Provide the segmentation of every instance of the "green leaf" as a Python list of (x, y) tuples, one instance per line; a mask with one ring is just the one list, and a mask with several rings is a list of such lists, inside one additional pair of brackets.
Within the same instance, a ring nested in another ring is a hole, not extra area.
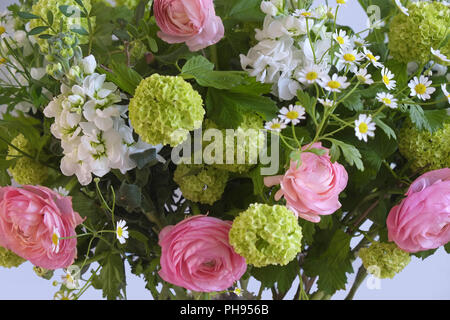
[(63, 15), (67, 17), (71, 17), (76, 11), (73, 6), (66, 5), (62, 5), (58, 7), (61, 13), (63, 13)]
[(102, 261), (102, 268), (100, 272), (99, 278), (99, 282), (103, 291), (103, 297), (105, 297), (109, 300), (114, 300), (122, 296), (120, 292), (126, 286), (125, 277), (124, 264), (120, 255), (111, 253)]
[(11, 179), (6, 169), (0, 169), (0, 186), (7, 186), (11, 185)]
[(276, 103), (268, 97), (247, 94), (241, 93), (237, 93), (210, 88), (207, 95), (206, 104), (209, 118), (224, 128), (237, 128), (242, 120), (241, 112), (254, 112), (260, 115), (265, 121), (275, 118), (278, 111)]
[[(353, 166), (354, 164), (360, 171), (364, 171), (364, 165), (361, 159), (362, 157), (360, 152), (355, 146), (347, 144), (341, 141), (333, 139), (326, 139), (329, 140), (334, 145), (338, 146), (341, 150), (347, 163), (348, 163)], [(336, 147), (332, 148), (332, 150), (334, 154), (335, 157), (336, 155)]]
[(251, 21), (260, 21), (264, 18), (264, 14), (260, 11), (260, 6), (261, 0), (238, 0), (231, 9), (229, 13), (230, 18), (233, 19), (246, 22)]
[(420, 251), (422, 252), (413, 253), (414, 256), (423, 260), (434, 254), (437, 250), (438, 249), (430, 249), (432, 250)]
[(152, 148), (140, 153), (136, 153), (129, 156), (136, 164), (138, 169), (142, 169), (149, 164), (150, 164), (150, 166), (156, 165), (158, 162), (156, 149)]
[(49, 29), (49, 26), (39, 26), (34, 28), (28, 32), (28, 35), (37, 35)]
[(196, 75), (206, 71), (212, 71), (214, 68), (214, 64), (204, 57), (200, 55), (198, 56), (193, 57), (186, 62), (182, 69), (182, 74), (187, 74), (195, 76)]
[(128, 211), (131, 212), (141, 207), (142, 199), (142, 192), (140, 187), (136, 185), (130, 184), (125, 183), (127, 182), (123, 182), (116, 196), (116, 204), (124, 208)]
[(130, 94), (130, 95), (134, 95), (136, 89), (140, 83), (143, 79), (142, 76), (133, 69), (128, 67), (126, 64), (113, 62), (111, 65), (112, 72), (105, 72), (107, 76), (107, 79), (115, 84), (124, 91)]
[(290, 289), (292, 283), (297, 276), (298, 275), (299, 267), (298, 261), (295, 259), (286, 266), (280, 266), (270, 265), (266, 267), (258, 268), (252, 268), (251, 273), (253, 277), (259, 281), (261, 281), (261, 285), (266, 288), (271, 288), (276, 282), (278, 288), (280, 292), (285, 292)]
[(406, 105), (409, 109), (410, 118), (412, 122), (416, 125), (417, 129), (422, 130), (426, 130), (432, 133), (442, 128), (445, 121), (448, 121), (450, 118), (448, 114), (446, 109), (434, 110), (428, 110), (424, 111), (422, 107), (418, 105)]
[(53, 25), (54, 19), (54, 17), (52, 11), (48, 10), (47, 13), (47, 21), (50, 26)]
[(84, 36), (88, 36), (89, 34), (89, 32), (84, 28), (80, 26), (77, 27), (71, 28), (70, 27), (70, 31), (71, 31), (80, 35)]
[(315, 112), (314, 110), (317, 103), (317, 102), (316, 98), (311, 97), (308, 93), (304, 91), (298, 90), (297, 93), (297, 97), (300, 105), (304, 107), (308, 115), (309, 115), (314, 118), (316, 118)]
[(362, 102), (360, 93), (355, 92), (348, 97), (342, 102), (344, 106), (350, 110), (358, 112), (363, 110), (364, 108), (363, 102)]
[(35, 19), (40, 19), (40, 17), (31, 13), (25, 12), (18, 12), (17, 14), (20, 18), (28, 20)]
[(254, 194), (262, 196), (264, 191), (264, 179), (262, 175), (261, 174), (261, 168), (262, 167), (258, 166), (257, 167), (251, 170), (248, 174), (251, 179), (252, 179), (254, 190)]
[(319, 278), (318, 282), (317, 282), (319, 290), (331, 295), (340, 290), (345, 289), (347, 281), (347, 273), (352, 273), (351, 255), (350, 244), (351, 236), (338, 228), (330, 240), (325, 243), (316, 243), (316, 239), (318, 236), (320, 241), (321, 236), (329, 232), (328, 230), (317, 233), (314, 242), (316, 250), (309, 253), (305, 260), (304, 267), (305, 273), (309, 276), (318, 276)]
[(378, 127), (380, 127), (385, 133), (388, 137), (390, 139), (391, 137), (396, 140), (397, 138), (397, 137), (394, 130), (389, 126), (381, 120), (381, 117), (376, 117), (374, 120), (374, 121)]
[(450, 242), (448, 243), (444, 246), (445, 251), (448, 253), (450, 253)]

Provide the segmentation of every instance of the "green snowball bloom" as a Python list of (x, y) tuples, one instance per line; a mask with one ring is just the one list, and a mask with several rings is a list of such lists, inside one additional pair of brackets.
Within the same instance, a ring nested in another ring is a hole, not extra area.
[(359, 256), (362, 260), (364, 266), (368, 272), (381, 279), (388, 278), (392, 279), (396, 274), (400, 272), (408, 265), (411, 260), (410, 254), (397, 247), (396, 243), (385, 243), (375, 242), (369, 247), (360, 249)]
[(140, 1), (141, 0), (115, 0), (116, 6), (125, 6), (131, 9), (133, 9), (137, 7)]
[(228, 172), (214, 168), (210, 166), (200, 165), (190, 165), (180, 164), (177, 168), (174, 174), (174, 180), (180, 187), (182, 193), (185, 198), (192, 201), (211, 205), (215, 202), (220, 199), (224, 191), (228, 178)]
[(234, 221), (229, 234), (229, 241), (237, 253), (245, 258), (247, 263), (259, 267), (263, 267), (269, 265), (285, 265), (294, 259), (301, 250), (302, 230), (295, 215), (288, 209), (284, 206), (277, 205), (273, 206), (262, 204), (252, 204), (248, 209), (240, 214)]
[(135, 92), (135, 96), (131, 100), (129, 106), (129, 115), (131, 123), (135, 130), (145, 142), (155, 145), (162, 144), (170, 144), (173, 148), (185, 141), (190, 131), (200, 128), (202, 124), (205, 112), (202, 99), (199, 93), (192, 88), (192, 86), (181, 77), (177, 76), (164, 76), (157, 74), (153, 75), (141, 81)]
[(450, 123), (445, 123), (443, 128), (433, 133), (433, 134), (428, 131), (419, 131), (409, 120), (404, 126), (399, 133), (399, 149), (401, 154), (410, 161), (412, 170), (424, 172), (450, 167)]
[(7, 248), (0, 247), (0, 266), (8, 268), (17, 267), (19, 266), (26, 261), (26, 260), (20, 257), (11, 251), (6, 249)]
[[(43, 33), (54, 35), (59, 32), (66, 33), (70, 31), (70, 29), (79, 29), (80, 26), (89, 31), (88, 21), (87, 18), (81, 16), (78, 10), (82, 10), (75, 0), (65, 0), (63, 4), (60, 0), (39, 0), (32, 8), (32, 13), (41, 17), (47, 20), (47, 12), (50, 11), (53, 15), (53, 20), (52, 29), (48, 29)], [(32, 29), (43, 26), (48, 26), (45, 22), (40, 19), (32, 19), (30, 22), (30, 28)], [(59, 8), (62, 4), (72, 6), (68, 8), (75, 13), (70, 17), (65, 16), (60, 10)], [(36, 37), (38, 43), (41, 49), (41, 51), (46, 53), (48, 49), (48, 45), (47, 40)], [(89, 40), (89, 36), (84, 36), (77, 34), (80, 44), (86, 44)], [(83, 0), (83, 3), (89, 13), (92, 7), (91, 0)], [(91, 17), (90, 19), (92, 28), (94, 28), (95, 23), (95, 19)], [(56, 33), (52, 31), (56, 29)], [(62, 25), (62, 30), (60, 29)]]
[[(16, 182), (23, 185), (40, 185), (47, 179), (48, 175), (48, 168), (30, 158), (25, 156), (17, 150), (9, 146), (7, 160), (15, 159), (19, 157), (13, 167), (9, 168), (10, 173)], [(33, 150), (30, 145), (28, 140), (21, 134), (14, 138), (10, 143), (20, 150), (28, 154), (33, 154)]]
[(440, 47), (444, 40), (450, 27), (450, 9), (445, 4), (438, 2), (428, 2), (421, 1), (412, 3), (408, 6), (409, 16), (400, 13), (394, 17), (390, 25), (389, 40), (389, 47), (391, 55), (398, 61), (406, 63), (414, 61), (420, 63), (425, 63), (432, 59), (431, 48), (438, 49), (446, 56), (450, 56), (450, 41), (444, 47)]
[[(230, 142), (227, 139), (226, 129), (219, 129), (217, 125), (211, 121), (207, 120), (206, 123), (206, 129), (217, 129), (221, 130), (224, 144), (223, 151), (223, 164), (211, 164), (216, 168), (236, 173), (243, 173), (248, 171), (257, 164), (259, 153), (264, 146), (265, 140), (265, 135), (263, 130), (263, 119), (254, 113), (243, 113), (243, 120), (235, 131), (234, 137), (230, 136)], [(227, 154), (234, 154), (233, 164), (227, 164)], [(215, 152), (212, 152), (210, 156), (215, 157)], [(209, 155), (204, 155), (206, 159)], [(231, 137), (235, 140), (231, 141)]]

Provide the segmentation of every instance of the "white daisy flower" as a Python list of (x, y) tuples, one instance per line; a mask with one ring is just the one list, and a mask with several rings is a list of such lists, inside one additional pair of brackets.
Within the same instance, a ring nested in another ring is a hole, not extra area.
[(391, 94), (383, 92), (377, 94), (377, 100), (390, 108), (395, 109), (398, 107), (398, 103), (397, 105), (398, 100)]
[(363, 68), (364, 69), (360, 69), (356, 74), (357, 78), (361, 83), (369, 85), (373, 84), (374, 82), (372, 78), (371, 74), (368, 73), (367, 69)]
[(321, 78), (325, 75), (321, 67), (317, 65), (313, 64), (307, 66), (300, 71), (299, 72), (297, 76), (297, 80), (302, 83), (306, 85), (315, 83)]
[(286, 124), (278, 119), (274, 119), (271, 121), (266, 123), (265, 125), (265, 129), (272, 131), (279, 132), (286, 128)]
[(386, 86), (388, 90), (391, 90), (395, 88), (396, 86), (396, 81), (391, 79), (395, 78), (394, 77), (394, 74), (388, 69), (384, 67), (383, 68), (381, 72), (383, 82)]
[(427, 100), (431, 98), (431, 94), (435, 92), (436, 90), (435, 88), (431, 87), (432, 82), (429, 78), (422, 75), (421, 74), (420, 78), (414, 77), (414, 79), (410, 81), (411, 82), (407, 85), (411, 88), (411, 94), (409, 95), (413, 96), (411, 97), (418, 96), (416, 97), (422, 100)]
[(329, 99), (324, 99), (326, 100), (319, 98), (318, 100), (324, 107), (328, 107), (329, 108), (333, 107), (334, 103), (335, 102)]
[(356, 50), (352, 48), (341, 48), (338, 54), (337, 52), (336, 55), (339, 59), (337, 64), (336, 66), (339, 71), (344, 69), (344, 68), (348, 67), (351, 72), (355, 73), (357, 70), (357, 63), (363, 59), (363, 55)]
[(60, 234), (58, 228), (54, 227), (52, 236), (51, 237), (52, 247), (52, 251), (56, 253), (60, 252), (59, 251)]
[(238, 288), (235, 288), (233, 292), (233, 293), (239, 297), (243, 296), (242, 295), (242, 289)]
[(328, 74), (320, 80), (319, 83), (325, 90), (332, 92), (342, 92), (340, 91), (347, 88), (350, 86), (350, 82), (347, 82), (347, 77), (343, 76), (339, 76), (338, 74), (334, 74), (331, 78)]
[(379, 62), (380, 56), (375, 56), (370, 50), (365, 47), (363, 47), (364, 55), (367, 60), (370, 61), (375, 68), (381, 68), (384, 66)]
[(66, 189), (64, 187), (60, 186), (61, 187), (55, 188), (52, 190), (55, 191), (55, 192), (60, 194), (60, 195), (65, 197), (69, 195), (70, 192)]
[(431, 47), (431, 52), (436, 58), (442, 62), (446, 63), (446, 64), (450, 63), (450, 59), (446, 56), (439, 51), (441, 50), (435, 50), (432, 48)]
[(350, 39), (351, 45), (355, 47), (365, 47), (368, 43), (368, 42), (360, 37), (359, 36), (353, 35)]
[(120, 243), (123, 244), (127, 241), (124, 239), (128, 239), (129, 235), (127, 230), (128, 228), (128, 226), (126, 226), (126, 221), (122, 220), (121, 220), (117, 222), (116, 232), (116, 236)]
[(403, 6), (400, 0), (395, 0), (395, 3), (400, 11), (407, 16), (409, 16), (409, 12), (407, 8)]
[(444, 94), (447, 98), (450, 105), (450, 95), (446, 88), (446, 84), (442, 84), (441, 87)]
[(62, 275), (63, 284), (69, 289), (79, 289), (80, 287), (80, 285), (78, 279), (76, 279), (76, 277), (79, 273), (79, 269), (69, 267), (66, 271), (65, 275), (63, 277)]
[(295, 17), (314, 18), (316, 18), (316, 14), (314, 12), (308, 11), (304, 9), (296, 9), (292, 15)]
[(374, 137), (375, 135), (376, 126), (374, 122), (372, 122), (372, 120), (371, 116), (367, 116), (366, 114), (361, 114), (358, 120), (355, 120), (355, 133), (356, 137), (360, 140), (365, 140), (363, 141), (368, 142), (368, 137)]
[(305, 110), (306, 109), (301, 106), (297, 105), (290, 105), (288, 108), (284, 107), (280, 110), (280, 113), (279, 117), (287, 126), (287, 124), (292, 123), (293, 125), (297, 125), (301, 120), (305, 119)]
[(346, 47), (350, 45), (350, 39), (345, 30), (339, 30), (339, 32), (335, 33), (333, 36), (333, 37), (338, 44), (342, 47)]

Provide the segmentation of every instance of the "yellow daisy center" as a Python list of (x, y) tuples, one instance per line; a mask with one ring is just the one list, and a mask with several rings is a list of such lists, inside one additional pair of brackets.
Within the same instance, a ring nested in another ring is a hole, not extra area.
[(338, 37), (336, 39), (339, 44), (343, 45), (345, 42), (344, 38), (340, 36), (336, 36)]
[(368, 52), (367, 57), (372, 61), (377, 61), (377, 60), (373, 54), (369, 53)]
[(346, 61), (351, 62), (352, 62), (356, 60), (356, 58), (353, 54), (349, 53), (348, 53), (343, 56)]
[(271, 128), (274, 129), (280, 129), (281, 127), (282, 126), (278, 123), (275, 123), (271, 125)]
[(295, 111), (289, 111), (286, 115), (287, 118), (291, 120), (297, 119), (299, 117), (299, 113)]
[(331, 80), (333, 81), (328, 82), (327, 86), (328, 84), (328, 88), (329, 87), (333, 89), (337, 89), (341, 87), (341, 84), (337, 81)]
[(4, 58), (0, 58), (0, 65), (5, 63), (7, 60)]
[(118, 226), (117, 229), (117, 233), (118, 237), (122, 237), (123, 233), (123, 231), (122, 227)]
[(427, 87), (423, 84), (418, 84), (417, 86), (416, 84), (415, 91), (418, 92), (416, 93), (421, 95), (426, 93)]
[(387, 85), (389, 85), (390, 84), (390, 80), (388, 76), (384, 75), (383, 76), (383, 82)]
[(337, 0), (336, 2), (339, 4), (345, 4), (346, 2), (346, 0)]
[(382, 101), (383, 99), (384, 104), (388, 105), (392, 103), (391, 99), (387, 98), (383, 98)]
[(300, 14), (303, 15), (301, 16), (308, 17), (312, 15), (310, 12), (304, 12)]
[(368, 125), (365, 123), (361, 123), (358, 128), (361, 133), (364, 134), (368, 132)]
[(0, 27), (0, 35), (6, 32), (6, 31), (5, 27), (1, 26)]
[(361, 75), (357, 75), (357, 79), (361, 82), (364, 82), (362, 83), (366, 82), (366, 78), (365, 77)]
[(59, 240), (59, 236), (55, 233), (53, 233), (52, 238), (52, 242), (56, 247), (58, 244)]
[(313, 71), (306, 74), (306, 79), (310, 81), (316, 80), (318, 77), (318, 73), (317, 73)]

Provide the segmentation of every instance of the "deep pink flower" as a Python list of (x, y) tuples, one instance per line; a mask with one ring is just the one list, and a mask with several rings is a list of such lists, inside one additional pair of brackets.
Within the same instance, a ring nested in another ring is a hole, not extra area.
[[(319, 143), (315, 143), (310, 148), (326, 150), (325, 154), (321, 156), (308, 152), (301, 153), (301, 164), (298, 168), (298, 162), (292, 161), (289, 169), (284, 176), (265, 177), (265, 185), (269, 187), (280, 184), (281, 188), (275, 196), (275, 200), (279, 200), (284, 196), (287, 202), (287, 207), (291, 209), (296, 215), (306, 220), (316, 223), (321, 221), (320, 215), (330, 215), (337, 211), (341, 206), (339, 199), (339, 195), (346, 187), (348, 180), (348, 175), (344, 167), (338, 163), (332, 163), (329, 154), (329, 150), (325, 148)], [(302, 148), (304, 150), (309, 146), (306, 146)]]
[(394, 241), (401, 249), (412, 253), (437, 248), (450, 242), (450, 169), (446, 168), (429, 172), (418, 178), (410, 187), (406, 194), (407, 196), (400, 204), (392, 208), (387, 219), (388, 235), (390, 241)]
[(56, 243), (55, 233), (62, 237), (69, 237), (76, 236), (75, 228), (83, 221), (79, 214), (73, 211), (71, 197), (64, 197), (50, 189), (40, 186), (24, 186), (20, 188), (12, 187), (0, 187), (0, 246), (8, 249), (37, 266), (49, 269), (55, 269), (68, 267), (73, 263), (76, 256), (77, 239), (61, 239)]
[(224, 27), (221, 19), (215, 13), (214, 5), (212, 0), (155, 0), (153, 7), (157, 24), (161, 30), (158, 35), (161, 39), (169, 43), (181, 43), (185, 42), (191, 51), (197, 51), (214, 44), (220, 41), (224, 35)]
[(165, 227), (159, 234), (159, 244), (162, 248), (160, 276), (166, 281), (175, 285), (197, 292), (208, 292), (221, 291), (233, 286), (234, 282), (240, 279), (245, 272), (247, 267), (245, 259), (237, 254), (229, 243), (228, 234), (231, 228), (232, 222), (206, 216), (195, 216), (181, 222), (174, 226)]

